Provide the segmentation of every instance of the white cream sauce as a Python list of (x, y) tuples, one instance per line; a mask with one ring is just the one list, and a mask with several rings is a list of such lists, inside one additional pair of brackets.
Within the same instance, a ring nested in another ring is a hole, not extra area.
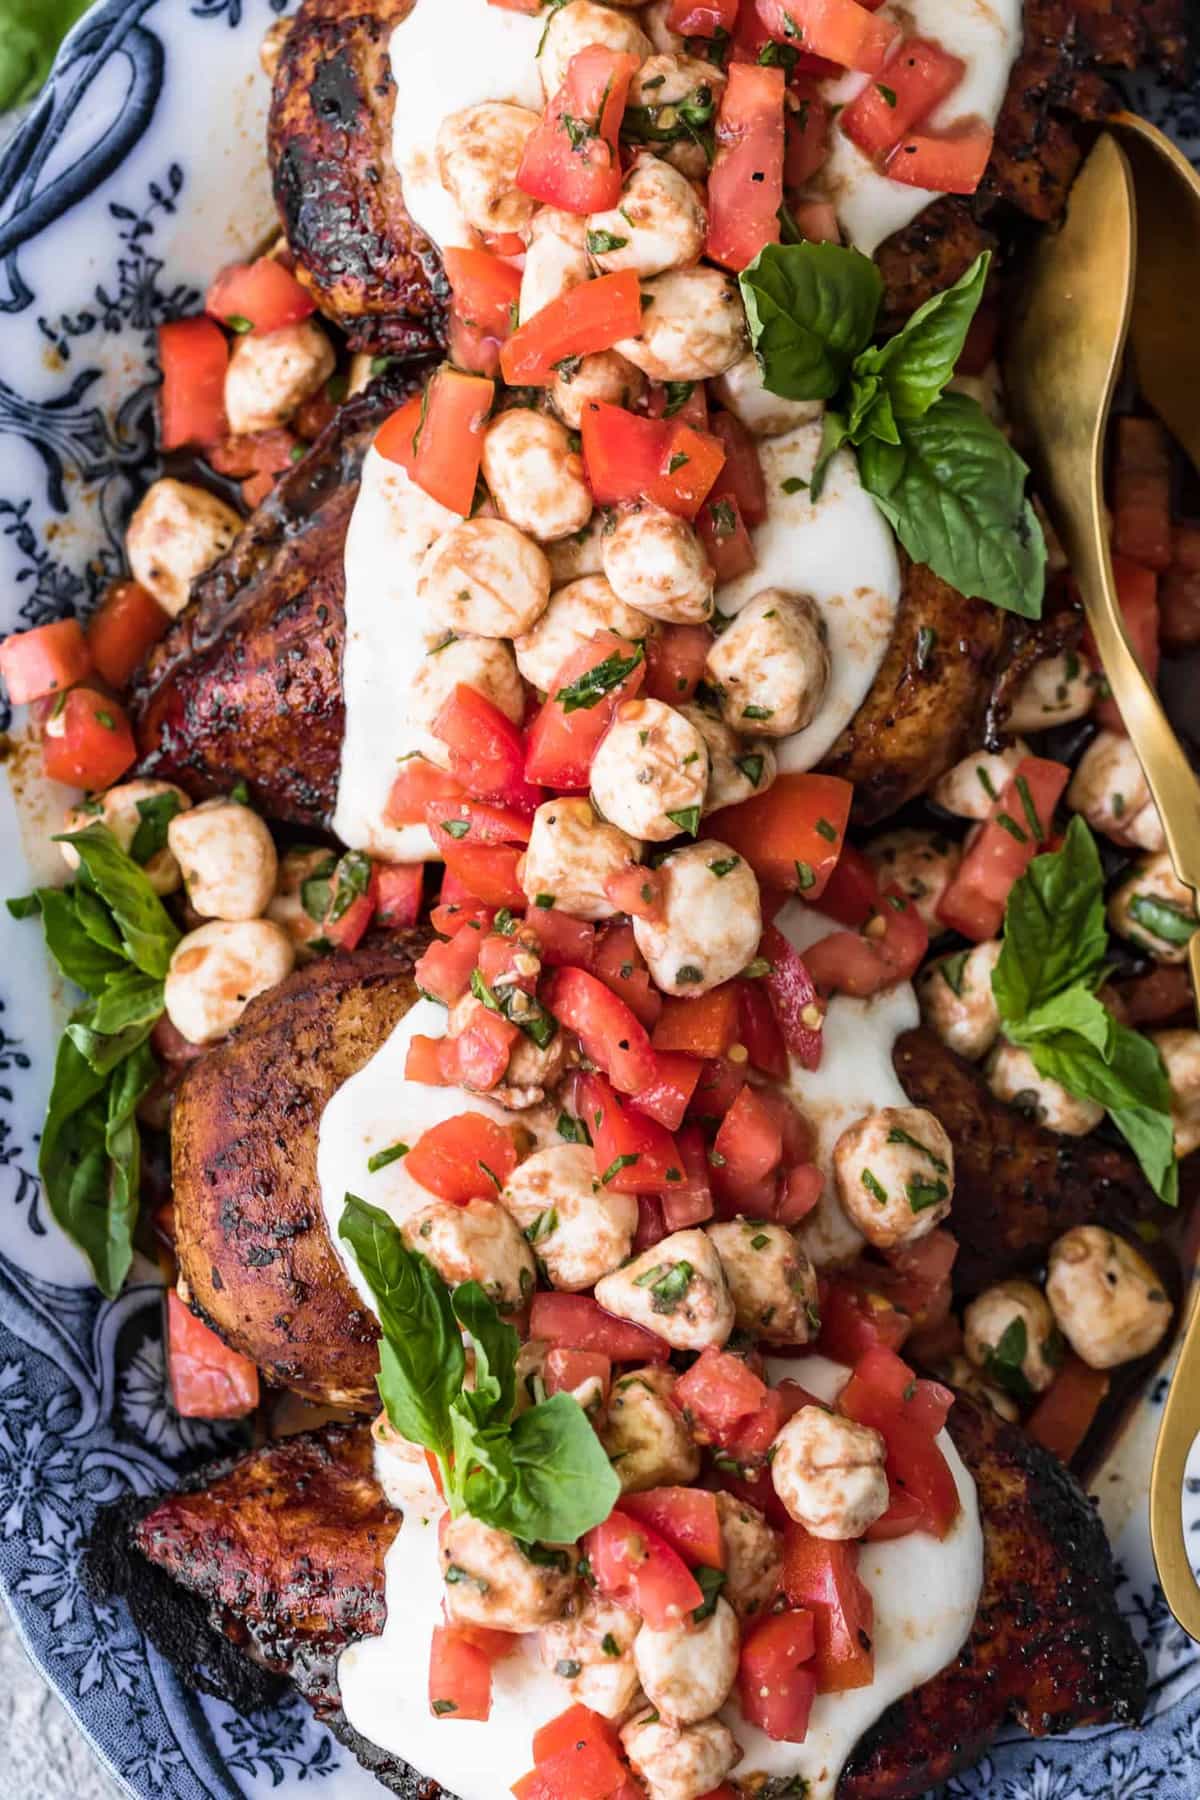
[[(903, 25), (907, 34), (931, 38), (966, 64), (964, 78), (918, 129), (937, 131), (976, 115), (992, 126), (998, 116), (1023, 36), (1023, 0), (904, 0), (904, 4), (885, 4), (879, 13)], [(846, 241), (870, 256), (888, 236), (910, 223), (924, 208), (940, 197), (938, 193), (889, 180), (845, 135), (835, 118), (831, 152), (819, 182), (831, 197)], [(887, 82), (886, 68), (878, 79), (853, 72), (823, 84), (824, 97), (836, 104), (847, 104), (872, 78)]]

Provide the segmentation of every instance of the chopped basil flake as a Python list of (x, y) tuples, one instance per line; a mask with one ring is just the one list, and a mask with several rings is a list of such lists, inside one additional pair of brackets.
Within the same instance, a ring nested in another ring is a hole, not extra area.
[(735, 765), (745, 777), (753, 786), (757, 787), (761, 780), (763, 772), (765, 759), (762, 754), (751, 754), (735, 758)]
[(894, 1126), (888, 1132), (887, 1143), (903, 1144), (917, 1151), (928, 1159), (934, 1168), (945, 1174), (947, 1165), (944, 1160), (931, 1151), (928, 1147), (902, 1127)]
[(617, 236), (606, 230), (589, 230), (586, 235), (586, 248), (590, 255), (597, 256), (620, 250), (628, 245), (628, 238)]
[(725, 858), (715, 859), (709, 862), (708, 867), (718, 878), (723, 878), (739, 865), (741, 860), (737, 855)]
[(367, 1165), (368, 1172), (374, 1173), (407, 1155), (409, 1151), (410, 1146), (402, 1141), (373, 1154), (368, 1158)]
[(741, 717), (753, 720), (765, 720), (773, 716), (774, 709), (755, 704), (751, 704), (743, 709)]
[(946, 1182), (940, 1178), (930, 1180), (915, 1175), (905, 1184), (911, 1212), (918, 1213), (938, 1204), (948, 1196), (949, 1190)]
[(566, 714), (593, 707), (607, 694), (620, 685), (643, 660), (643, 647), (638, 643), (630, 656), (626, 657), (615, 651), (571, 684), (558, 690), (554, 697)]
[(637, 1153), (627, 1153), (616, 1157), (601, 1176), (601, 1183), (607, 1185), (622, 1170), (638, 1161)]
[(783, 493), (789, 495), (808, 490), (809, 484), (806, 480), (792, 475), (782, 480), (780, 486)]
[(697, 836), (700, 819), (700, 809), (698, 805), (690, 808), (667, 812), (665, 816), (678, 826), (680, 830), (693, 837)]
[(886, 1190), (869, 1169), (863, 1169), (861, 1176), (862, 1186), (868, 1191), (878, 1204), (882, 1206), (888, 1204), (888, 1195)]

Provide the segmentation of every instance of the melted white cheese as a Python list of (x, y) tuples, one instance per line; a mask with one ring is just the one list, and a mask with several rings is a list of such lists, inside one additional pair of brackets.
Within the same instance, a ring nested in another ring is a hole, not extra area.
[[(902, 25), (906, 34), (932, 38), (967, 65), (962, 81), (917, 129), (937, 131), (974, 116), (995, 125), (1023, 35), (1022, 0), (905, 0), (904, 5), (887, 4), (879, 11)], [(821, 173), (821, 184), (832, 199), (845, 239), (865, 254), (872, 255), (886, 238), (909, 223), (940, 194), (887, 179), (848, 138), (835, 118), (831, 139), (831, 154)], [(823, 84), (824, 96), (833, 103), (845, 105), (873, 78), (851, 73)], [(886, 68), (878, 80), (887, 84)]]
[[(825, 1175), (825, 1189), (817, 1206), (798, 1228), (797, 1237), (816, 1266), (823, 1269), (855, 1258), (865, 1241), (846, 1215), (838, 1199), (833, 1178), (833, 1151), (841, 1134), (865, 1115), (885, 1107), (905, 1107), (910, 1103), (893, 1069), (892, 1054), (897, 1037), (919, 1024), (919, 1008), (912, 984), (903, 980), (865, 1000), (837, 994), (831, 999), (823, 1028), (823, 1046), (820, 1067), (810, 1072), (790, 1058), (789, 1088), (796, 1103), (814, 1125), (817, 1138), (815, 1160)], [(813, 907), (794, 899), (781, 910), (774, 923), (799, 952), (842, 927)]]

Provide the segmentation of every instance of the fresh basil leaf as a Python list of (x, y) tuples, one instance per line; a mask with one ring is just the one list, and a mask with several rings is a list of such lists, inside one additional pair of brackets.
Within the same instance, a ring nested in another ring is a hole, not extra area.
[(350, 1247), (374, 1298), (383, 1334), (378, 1388), (392, 1426), (404, 1436), (438, 1455), (444, 1455), (452, 1438), (451, 1404), (462, 1389), (465, 1367), (463, 1346), (446, 1285), (425, 1258), (407, 1248), (394, 1221), (383, 1211), (347, 1193), (339, 1226), (339, 1235)]
[(5, 903), (8, 913), (14, 920), (21, 921), (40, 916), (41, 908), (39, 893), (36, 891), (28, 895), (6, 899)]
[(882, 279), (874, 262), (857, 251), (827, 243), (768, 244), (739, 278), (751, 339), (768, 391), (791, 399), (830, 399), (837, 393), (854, 359), (871, 338), (883, 289)]
[(516, 1396), (516, 1363), (521, 1341), (514, 1328), (502, 1319), (498, 1309), (479, 1283), (472, 1281), (459, 1286), (452, 1293), (451, 1302), (455, 1318), (469, 1338), (475, 1354), (475, 1394), (480, 1397), (487, 1391), (491, 1410), (500, 1423), (507, 1423), (512, 1414)]
[(922, 417), (904, 422), (898, 447), (870, 437), (860, 446), (859, 474), (909, 554), (967, 597), (978, 597), (1028, 618), (1040, 617), (1044, 584), (1045, 544), (1040, 525), (1025, 495), (1026, 466), (973, 399), (947, 392)]
[(135, 1110), (159, 1076), (158, 1064), (148, 1043), (143, 1043), (114, 1067), (108, 1084), (105, 1129), (105, 1147), (109, 1161), (106, 1257), (118, 1290), (132, 1259), (132, 1240), (140, 1204), (141, 1144)]
[(919, 419), (928, 411), (954, 373), (970, 325), (983, 294), (991, 255), (985, 250), (953, 286), (934, 295), (911, 316), (902, 329), (883, 346), (867, 348), (855, 361), (856, 376), (878, 376), (886, 392), (896, 421)]
[(5, 0), (0, 9), (0, 112), (14, 108), (34, 96), (49, 72), (53, 56), (66, 32), (87, 8), (87, 0)]
[(91, 995), (99, 995), (111, 977), (127, 971), (128, 964), (124, 957), (100, 945), (81, 923), (73, 889), (42, 889), (37, 892), (46, 946), (64, 976)]
[(78, 880), (71, 889), (78, 922), (94, 942), (111, 952), (125, 964), (129, 961), (120, 933), (116, 926), (110, 909), (98, 895)]
[(113, 834), (103, 825), (95, 824), (70, 835), (70, 841), (79, 854), (87, 880), (111, 910), (126, 954), (145, 974), (165, 978), (173, 951), (181, 936), (141, 868), (121, 850)]
[(607, 694), (622, 683), (645, 658), (642, 644), (637, 644), (628, 658), (615, 651), (570, 684), (559, 689), (553, 697), (563, 708), (565, 714), (594, 707)]
[(131, 1025), (112, 1033), (101, 1033), (94, 1029), (95, 1002), (90, 1002), (75, 1013), (66, 1028), (66, 1034), (95, 1073), (104, 1077), (148, 1039), (157, 1017), (138, 1025)]
[(168, 790), (136, 802), (139, 822), (130, 845), (130, 856), (141, 867), (167, 847), (169, 822), (182, 810), (182, 802), (178, 793)]
[(876, 381), (863, 384), (856, 377), (850, 388), (851, 408), (847, 421), (847, 434), (857, 445), (871, 436), (896, 446), (901, 441), (888, 392)]
[(96, 1002), (92, 1020), (93, 1031), (106, 1036), (122, 1032), (130, 1027), (153, 1026), (164, 1010), (164, 985), (162, 981), (126, 967), (110, 978)]
[(819, 500), (823, 491), (830, 462), (837, 451), (849, 438), (849, 427), (846, 418), (833, 408), (826, 407), (822, 419), (822, 435), (809, 486), (810, 501), (814, 504)]
[(1070, 1032), (1085, 1040), (1107, 1061), (1112, 1055), (1115, 1018), (1089, 989), (1082, 985), (1077, 985), (1032, 1009), (1022, 1020), (1005, 1023), (1005, 1035), (1010, 1041), (1027, 1046), (1036, 1038), (1052, 1036), (1060, 1032)]
[(1003, 1020), (1016, 1023), (1077, 983), (1093, 988), (1103, 967), (1107, 946), (1102, 867), (1095, 841), (1085, 822), (1077, 816), (1071, 819), (1061, 850), (1037, 856), (1013, 886), (1006, 905), (1003, 947), (992, 977), (992, 988)]
[(1104, 1106), (1133, 1151), (1150, 1185), (1164, 1202), (1174, 1206), (1178, 1200), (1178, 1170), (1174, 1155), (1170, 1086), (1158, 1049), (1148, 1038), (1114, 1022), (1111, 1055), (1107, 1061), (1090, 1043), (1073, 1034), (1034, 1040), (1026, 1047), (1040, 1074), (1061, 1083), (1070, 1093)]
[(727, 1578), (727, 1571), (706, 1565), (698, 1565), (692, 1570), (703, 1596), (702, 1603), (692, 1611), (691, 1617), (694, 1623), (701, 1623), (713, 1614)]
[[(560, 1392), (514, 1419), (509, 1436), (509, 1479), (504, 1489), (481, 1500), (469, 1478), (465, 1492), (469, 1511), (526, 1542), (571, 1543), (608, 1517), (620, 1494), (620, 1483), (586, 1414), (573, 1397)], [(476, 1510), (482, 1502), (488, 1510)]]
[(1023, 1402), (1034, 1399), (1033, 1391), (1023, 1369), (1028, 1347), (1028, 1334), (1025, 1319), (1018, 1316), (1011, 1320), (995, 1345), (988, 1349), (984, 1361), (984, 1373), (998, 1386)]

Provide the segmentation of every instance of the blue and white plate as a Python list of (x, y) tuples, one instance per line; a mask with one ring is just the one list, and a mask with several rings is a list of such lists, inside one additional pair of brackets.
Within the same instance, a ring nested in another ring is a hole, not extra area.
[[(262, 34), (293, 0), (101, 0), (70, 36), (44, 93), (0, 158), (0, 633), (86, 609), (121, 566), (122, 525), (152, 466), (155, 326), (194, 306), (216, 267), (257, 245), (273, 224), (263, 148), (267, 86), (257, 61)], [(32, 1655), (108, 1765), (137, 1797), (288, 1797), (320, 1787), (334, 1800), (365, 1800), (381, 1791), (296, 1700), (250, 1719), (187, 1691), (118, 1605), (96, 1605), (80, 1585), (80, 1551), (97, 1505), (169, 1486), (183, 1467), (222, 1445), (218, 1430), (177, 1418), (165, 1393), (159, 1289), (148, 1267), (113, 1304), (89, 1286), (83, 1262), (48, 1219), (35, 1170), (38, 1132), (63, 1005), (33, 927), (0, 919), (0, 1585)], [(1191, 1800), (1200, 1795), (1200, 1651), (1172, 1623), (1153, 1579), (1144, 1502), (1161, 1382), (1151, 1388), (1095, 1488), (1122, 1565), (1121, 1601), (1149, 1655), (1152, 1678), (1148, 1724), (1140, 1733), (1104, 1731), (1038, 1744), (1016, 1733), (947, 1790), (959, 1800)], [(46, 838), (66, 799), (43, 784), (19, 742), (9, 752), (0, 793), (0, 890), (20, 894), (47, 868)], [(1195, 1457), (1184, 1512), (1200, 1546), (1200, 1457)], [(1153, 95), (1136, 94), (1140, 109), (1162, 116)]]

